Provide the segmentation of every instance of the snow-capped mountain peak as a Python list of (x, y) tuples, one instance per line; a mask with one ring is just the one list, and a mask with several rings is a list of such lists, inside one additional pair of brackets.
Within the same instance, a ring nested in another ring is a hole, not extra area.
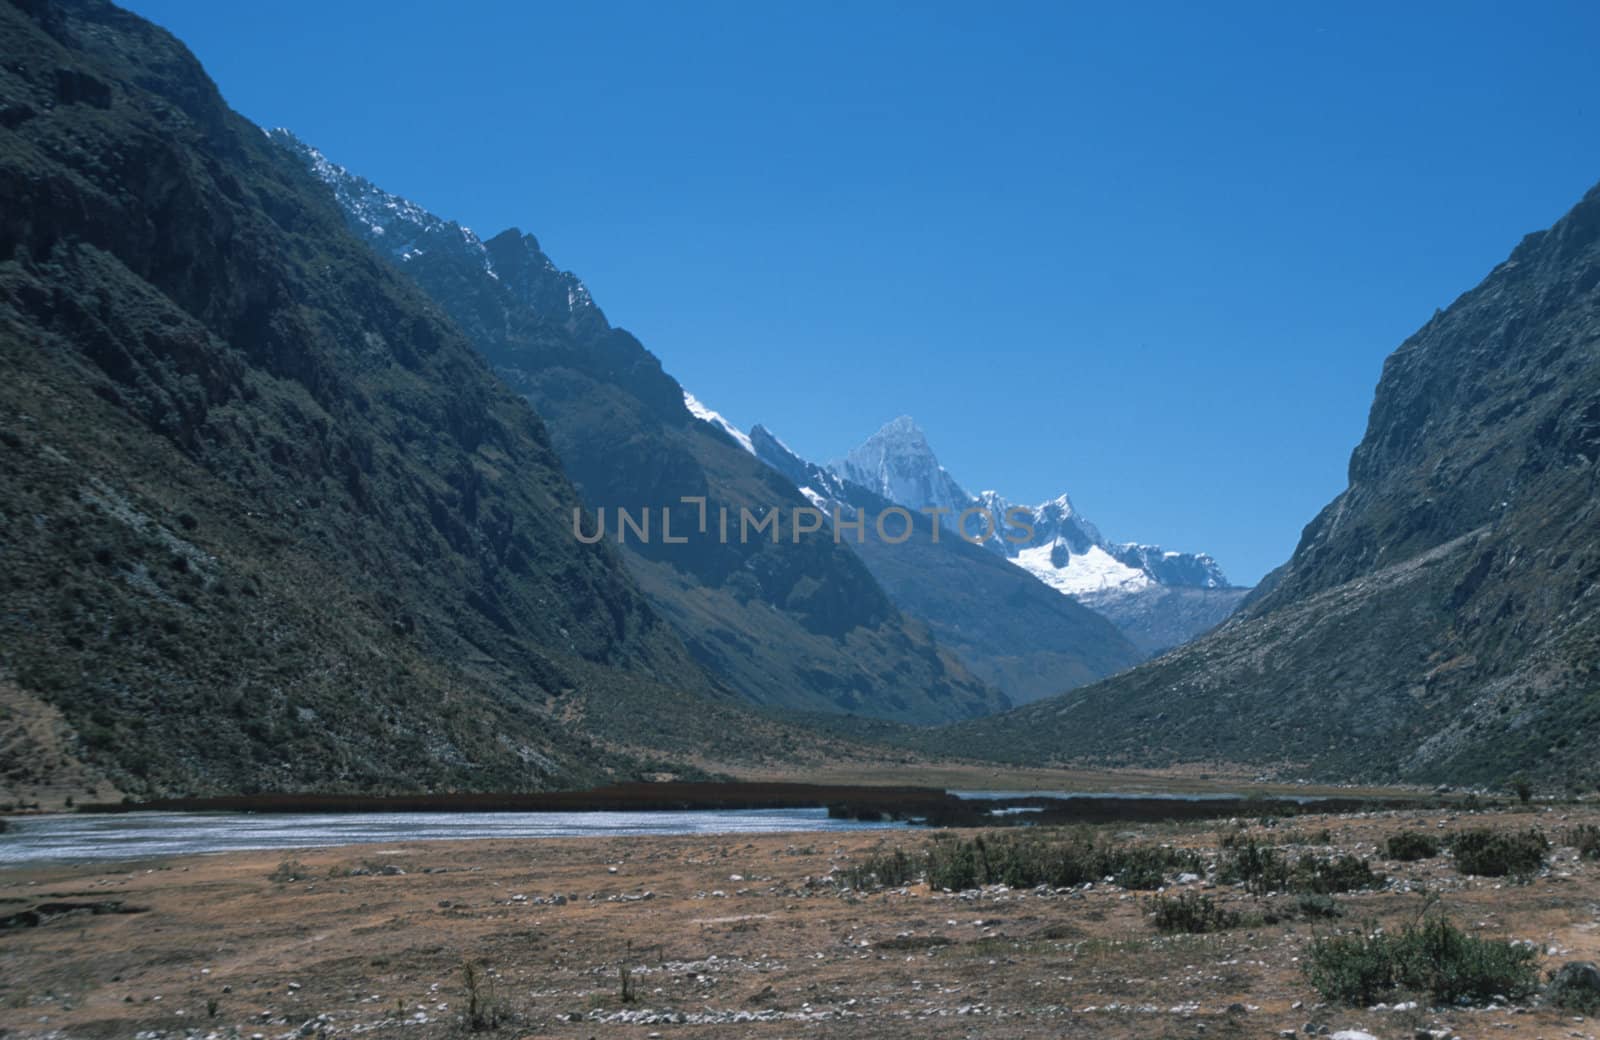
[(943, 509), (949, 512), (942, 518), (947, 527), (955, 528), (959, 512), (972, 506), (974, 500), (939, 463), (922, 429), (910, 416), (901, 416), (886, 424), (842, 460), (832, 463), (829, 468), (840, 477), (862, 486), (889, 500), (914, 509)]

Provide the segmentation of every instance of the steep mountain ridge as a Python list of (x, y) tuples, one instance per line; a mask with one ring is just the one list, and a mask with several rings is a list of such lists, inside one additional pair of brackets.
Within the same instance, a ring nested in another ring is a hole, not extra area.
[[(536, 239), (513, 229), (484, 240), (360, 179), (284, 131), (274, 131), (273, 140), (330, 186), (353, 231), (392, 258), (465, 332), (505, 382), (534, 405), (548, 428), (563, 465), (589, 506), (612, 519), (609, 541), (619, 538), (617, 510), (649, 514), (657, 524), (654, 538), (630, 538), (619, 548), (632, 573), (698, 660), (732, 690), (755, 703), (788, 710), (856, 713), (921, 724), (970, 717), (1010, 706), (1004, 695), (975, 678), (918, 623), (900, 613), (854, 554), (823, 530), (792, 537), (788, 518), (809, 504), (792, 486), (725, 435), (691, 415), (682, 389), (633, 335), (610, 326), (576, 277), (561, 271), (540, 251)], [(782, 539), (732, 537), (724, 542), (687, 497), (704, 499), (708, 518), (727, 508), (733, 515), (779, 513)], [(687, 542), (669, 542), (660, 523), (665, 510), (670, 530)]]
[[(194, 58), (170, 35), (105, 2), (0, 3), (0, 329), (6, 379), (0, 385), (0, 543), (7, 609), (0, 617), (0, 682), (14, 712), (53, 719), (62, 771), (133, 794), (298, 789), (531, 788), (589, 783), (648, 768), (610, 745), (603, 725), (581, 733), (566, 720), (618, 718), (648, 701), (662, 711), (662, 741), (704, 753), (729, 713), (696, 695), (729, 696), (696, 665), (608, 547), (574, 542), (568, 516), (580, 504), (536, 415), (490, 373), (470, 344), (411, 284), (350, 235), (322, 185), (226, 105)], [(6, 765), (8, 784), (49, 784), (57, 767), (22, 750)]]
[(1600, 735), (1600, 338), (1600, 190), (1597, 186), (1548, 231), (1528, 235), (1504, 263), (1405, 341), (1385, 363), (1364, 437), (1351, 456), (1349, 486), (1308, 525), (1293, 556), (1239, 613), (1212, 633), (1128, 674), (943, 737), (951, 745), (1011, 757), (1154, 763), (1214, 760), (1270, 765), (1325, 777), (1500, 782), (1517, 771), (1587, 789), (1600, 781), (1592, 749)]

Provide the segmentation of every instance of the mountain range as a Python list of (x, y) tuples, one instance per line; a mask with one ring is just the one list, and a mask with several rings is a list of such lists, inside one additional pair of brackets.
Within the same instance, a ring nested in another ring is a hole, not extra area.
[(807, 461), (762, 425), (743, 432), (682, 387), (634, 335), (612, 324), (585, 285), (515, 227), (485, 239), (348, 171), (285, 130), (265, 131), (231, 111), (192, 55), (167, 33), (102, 0), (0, 2), (0, 587), (0, 796), (193, 794), (279, 790), (525, 790), (902, 752), (857, 742), (859, 733), (929, 754), (1040, 764), (1245, 766), (1283, 775), (1365, 780), (1502, 781), (1512, 773), (1595, 786), (1600, 689), (1600, 187), (1425, 325), (1387, 360), (1345, 490), (1307, 525), (1292, 557), (1253, 590), (1233, 587), (1211, 557), (1107, 539), (1064, 495), (1034, 506), (962, 487), (909, 417), (890, 422), (837, 462)]
[(794, 486), (689, 412), (684, 391), (633, 335), (611, 326), (578, 279), (557, 269), (532, 236), (511, 229), (486, 240), (370, 184), (281, 129), (268, 136), (330, 189), (350, 228), (412, 279), (468, 337), (505, 383), (531, 404), (545, 422), (561, 464), (589, 508), (619, 524), (618, 510), (661, 518), (676, 532), (696, 532), (684, 545), (661, 537), (628, 539), (615, 546), (633, 576), (694, 657), (725, 689), (753, 704), (787, 711), (852, 713), (912, 723), (949, 721), (1000, 710), (1011, 703), (1001, 691), (975, 677), (914, 618), (901, 613), (854, 554), (824, 531), (726, 539), (701, 535), (700, 498), (711, 516), (723, 508), (786, 515), (809, 504)]
[[(623, 557), (700, 661), (755, 703), (788, 710), (854, 713), (922, 724), (984, 714), (1106, 677), (1215, 623), (1247, 590), (1231, 589), (1210, 558), (1165, 553), (1138, 546), (1110, 546), (1137, 566), (1114, 562), (1126, 586), (1108, 590), (1074, 584), (1083, 558), (1060, 552), (1063, 569), (1048, 566), (1054, 528), (1041, 532), (1044, 565), (1018, 554), (1022, 575), (963, 550), (960, 538), (936, 547), (927, 534), (890, 547), (873, 535), (841, 546), (822, 531), (807, 540), (808, 550), (757, 544), (741, 560), (726, 548), (626, 545)], [(760, 428), (746, 435), (680, 387), (634, 337), (611, 327), (579, 278), (552, 263), (533, 237), (514, 230), (486, 239), (379, 188), (280, 128), (269, 134), (330, 187), (352, 230), (409, 274), (470, 337), (507, 383), (527, 397), (549, 427), (563, 463), (590, 507), (673, 511), (679, 531), (699, 526), (682, 497), (789, 509), (818, 501), (809, 463), (778, 458), (787, 451)], [(886, 503), (964, 509), (977, 504), (938, 464), (921, 431), (907, 418), (888, 425), (832, 471), (857, 497), (862, 489)], [(927, 674), (861, 664), (880, 652), (866, 633), (901, 621), (930, 631), (952, 677), (949, 693), (937, 685), (923, 698)], [(1071, 598), (1064, 604), (1024, 577), (1030, 573)], [(790, 480), (784, 483), (731, 448), (740, 448)], [(753, 599), (743, 587), (758, 574), (762, 590)], [(875, 450), (881, 473), (867, 474), (868, 455)], [(1097, 617), (1079, 602), (1097, 593)], [(967, 671), (990, 688), (986, 693), (960, 676)], [(892, 439), (902, 426), (911, 439), (904, 445)]]
[(916, 509), (938, 509), (945, 524), (956, 531), (965, 510), (978, 510), (967, 518), (968, 533), (1054, 589), (1108, 617), (1146, 657), (1188, 641), (1223, 620), (1250, 591), (1232, 586), (1211, 556), (1163, 550), (1160, 546), (1110, 542), (1076, 510), (1067, 494), (1036, 506), (1017, 506), (993, 490), (971, 495), (940, 465), (922, 429), (907, 415), (889, 422), (830, 469), (839, 476), (869, 488), (891, 500)]
[[(875, 517), (887, 503), (936, 519), (954, 542), (982, 545), (1058, 593), (1112, 621), (1133, 655), (1101, 633), (1102, 652), (1094, 666), (1122, 665), (1095, 673), (1096, 667), (1058, 671), (1061, 660), (1033, 671), (1033, 679), (1000, 672), (989, 658), (1012, 660), (1048, 639), (1046, 627), (1033, 620), (1034, 611), (993, 610), (999, 630), (985, 632), (981, 638), (963, 638), (961, 628), (930, 622), (948, 645), (963, 646), (963, 659), (1021, 703), (1107, 675), (1128, 664), (1185, 643), (1224, 620), (1252, 590), (1231, 585), (1214, 559), (1207, 555), (1168, 551), (1154, 545), (1110, 542), (1062, 496), (1037, 506), (1015, 506), (993, 490), (970, 495), (939, 462), (922, 428), (908, 415), (890, 421), (842, 459), (821, 466), (802, 459), (760, 424), (747, 434), (689, 394), (690, 411), (793, 480), (813, 504), (829, 516), (836, 505), (849, 514), (860, 508)], [(883, 540), (869, 529), (862, 552), (868, 566), (907, 612), (923, 618), (944, 618), (940, 603), (952, 595), (949, 584), (927, 581), (905, 560), (885, 559)], [(970, 631), (971, 610), (956, 611)], [(912, 551), (897, 543), (892, 548), (901, 557)], [(920, 532), (917, 541), (931, 542), (931, 533)]]

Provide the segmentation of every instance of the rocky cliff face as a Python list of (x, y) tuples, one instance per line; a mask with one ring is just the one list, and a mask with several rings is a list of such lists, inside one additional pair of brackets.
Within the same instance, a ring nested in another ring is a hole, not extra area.
[[(903, 616), (856, 556), (822, 529), (793, 538), (790, 517), (810, 505), (795, 487), (689, 411), (681, 388), (634, 336), (609, 324), (577, 277), (557, 269), (531, 236), (512, 229), (487, 240), (371, 185), (282, 131), (273, 139), (332, 189), (352, 230), (390, 257), (464, 331), (505, 382), (534, 405), (546, 423), (560, 460), (587, 503), (611, 517), (610, 539), (617, 536), (617, 509), (651, 513), (655, 536), (628, 540), (620, 549), (633, 574), (697, 659), (731, 690), (760, 705), (805, 711), (844, 712), (922, 723), (971, 717), (1009, 706), (1003, 694), (971, 675), (922, 625)], [(780, 514), (781, 537), (742, 538), (737, 527), (741, 509)], [(701, 525), (700, 505), (683, 503), (685, 497), (704, 498), (709, 519), (726, 506), (735, 520), (729, 540)], [(661, 510), (671, 514), (670, 529), (687, 542), (671, 543), (662, 535)]]
[(1308, 525), (1292, 558), (1237, 615), (1209, 636), (1118, 678), (959, 735), (962, 747), (982, 742), (998, 753), (1150, 763), (1206, 759), (1279, 764), (1327, 776), (1494, 781), (1519, 771), (1591, 788), (1600, 778), (1592, 751), (1600, 732), (1600, 348), (1600, 189), (1595, 189), (1550, 230), (1530, 235), (1481, 284), (1434, 317), (1387, 359), (1364, 437), (1351, 458), (1349, 487)]
[(588, 783), (647, 767), (588, 739), (591, 733), (650, 747), (622, 722), (648, 701), (657, 713), (656, 744), (696, 749), (737, 726), (694, 726), (720, 710), (690, 693), (721, 695), (607, 547), (576, 544), (568, 516), (579, 500), (538, 417), (491, 373), (468, 341), (409, 281), (347, 232), (343, 216), (305, 167), (228, 109), (192, 56), (168, 34), (104, 2), (0, 4), (0, 504), (0, 572), (6, 592), (0, 619), (0, 699), (9, 717), (31, 719), (29, 740), (4, 742), (8, 790), (56, 779), (138, 794), (296, 789), (534, 788)]

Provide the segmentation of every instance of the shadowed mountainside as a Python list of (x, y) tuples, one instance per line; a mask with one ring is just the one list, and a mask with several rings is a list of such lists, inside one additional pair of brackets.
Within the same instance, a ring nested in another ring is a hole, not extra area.
[(529, 789), (584, 785), (671, 768), (639, 759), (656, 747), (699, 758), (796, 742), (777, 726), (695, 696), (733, 697), (698, 666), (607, 545), (581, 546), (569, 533), (577, 496), (538, 417), (491, 373), (468, 341), (411, 283), (349, 233), (323, 184), (228, 107), (192, 56), (168, 34), (106, 3), (0, 3), (0, 414), (0, 566), (6, 605), (0, 616), (0, 707), (26, 730), (3, 744), (7, 791), (62, 783), (148, 795), (318, 788), (330, 790)]
[(1600, 781), (1593, 748), (1600, 737), (1600, 198), (1598, 187), (1549, 230), (1530, 235), (1481, 283), (1411, 336), (1385, 363), (1364, 438), (1351, 457), (1349, 487), (1308, 525), (1293, 556), (1233, 618), (1205, 637), (1105, 683), (941, 734), (933, 743), (1018, 760), (1071, 760), (1146, 764), (1215, 760), (1291, 767), (1321, 776), (1494, 782), (1518, 771), (1590, 788)]
[[(533, 237), (512, 229), (486, 240), (358, 177), (280, 129), (272, 136), (330, 186), (354, 231), (392, 259), (460, 326), (509, 386), (532, 402), (549, 428), (552, 442), (587, 505), (609, 517), (608, 538), (617, 538), (616, 510), (648, 511), (656, 525), (649, 541), (631, 537), (620, 549), (633, 574), (700, 663), (748, 700), (780, 710), (849, 713), (915, 723), (952, 721), (1009, 707), (1006, 696), (975, 677), (919, 623), (900, 612), (849, 547), (837, 543), (826, 529), (792, 538), (789, 517), (810, 504), (792, 484), (687, 410), (682, 388), (632, 334), (610, 325), (578, 278), (554, 266)], [(740, 538), (736, 528), (741, 510), (780, 512), (781, 536)], [(725, 506), (734, 520), (734, 532), (725, 543), (714, 527), (702, 533), (700, 505), (681, 501), (686, 496), (704, 498), (711, 519)], [(686, 542), (668, 544), (659, 520), (663, 509), (671, 512), (671, 531)]]

